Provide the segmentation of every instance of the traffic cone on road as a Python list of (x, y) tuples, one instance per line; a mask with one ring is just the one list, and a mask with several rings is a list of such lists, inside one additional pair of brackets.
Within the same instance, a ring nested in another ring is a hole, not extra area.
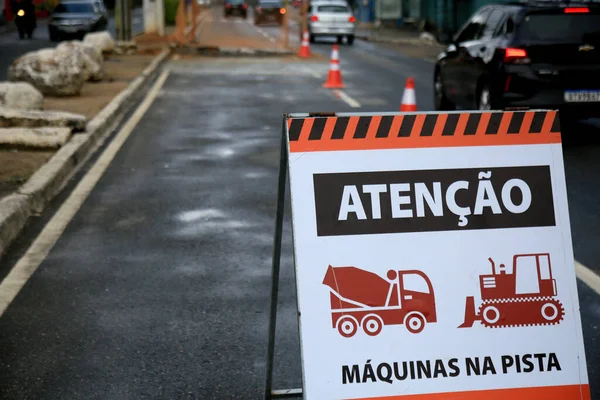
[(303, 58), (310, 57), (311, 53), (310, 54), (309, 39), (309, 34), (307, 30), (305, 30), (303, 34), (302, 39), (301, 46), (299, 51), (298, 56)]
[(331, 55), (330, 67), (328, 74), (327, 80), (323, 86), (325, 88), (344, 88), (345, 86), (342, 81), (340, 66), (339, 57), (338, 45), (334, 43)]
[(416, 97), (414, 83), (414, 78), (407, 78), (400, 108), (400, 112), (413, 112), (417, 111)]

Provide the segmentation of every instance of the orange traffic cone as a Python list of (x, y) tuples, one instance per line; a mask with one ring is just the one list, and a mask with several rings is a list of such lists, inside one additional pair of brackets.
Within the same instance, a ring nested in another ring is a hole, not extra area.
[(341, 73), (340, 68), (339, 56), (338, 45), (334, 43), (331, 55), (330, 67), (328, 74), (327, 80), (323, 86), (325, 88), (344, 88), (345, 86), (342, 81)]
[(417, 111), (416, 97), (414, 85), (414, 78), (407, 78), (400, 108), (400, 112), (412, 112)]
[(309, 34), (307, 30), (305, 30), (303, 34), (302, 39), (301, 46), (298, 55), (300, 57), (310, 57), (311, 53), (310, 54), (309, 39)]

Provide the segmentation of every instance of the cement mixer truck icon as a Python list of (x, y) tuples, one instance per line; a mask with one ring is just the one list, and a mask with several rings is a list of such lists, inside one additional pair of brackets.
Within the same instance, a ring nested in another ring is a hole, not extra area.
[(322, 283), (330, 288), (330, 298), (332, 325), (344, 338), (350, 338), (358, 332), (359, 326), (368, 336), (377, 336), (382, 330), (384, 325), (397, 325), (404, 324), (409, 332), (416, 334), (422, 332), (426, 324), (437, 322), (434, 291), (430, 280), (423, 272), (416, 270), (407, 270), (403, 271), (389, 270), (386, 279), (374, 273), (351, 266), (334, 267), (329, 265)]

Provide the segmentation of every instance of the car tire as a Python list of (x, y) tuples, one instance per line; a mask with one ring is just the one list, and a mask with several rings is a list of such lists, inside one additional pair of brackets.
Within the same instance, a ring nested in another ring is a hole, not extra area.
[(343, 36), (339, 35), (341, 36), (337, 36), (337, 42), (338, 44), (342, 44), (343, 42)]
[(311, 34), (309, 34), (309, 42), (311, 43), (315, 43), (315, 35)]
[(355, 37), (354, 35), (348, 35), (347, 38), (347, 44), (351, 46), (352, 45), (353, 45)]
[(447, 97), (444, 88), (442, 79), (439, 71), (436, 71), (434, 79), (434, 106), (435, 110), (440, 111), (450, 111), (455, 110), (455, 106)]
[(54, 42), (58, 42), (59, 40), (59, 35), (55, 32), (51, 30), (49, 30), (49, 37), (50, 41)]
[(578, 123), (580, 122), (576, 116), (571, 113), (567, 111), (559, 110), (560, 124), (561, 135), (563, 139), (563, 144), (569, 144), (569, 142), (575, 135), (578, 130)]

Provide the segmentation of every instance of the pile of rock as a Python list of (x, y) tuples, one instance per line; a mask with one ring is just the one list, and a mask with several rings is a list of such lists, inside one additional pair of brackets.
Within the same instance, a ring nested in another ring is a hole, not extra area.
[(115, 48), (115, 43), (108, 32), (87, 33), (83, 41), (72, 41), (60, 43), (56, 48), (49, 48), (27, 53), (13, 62), (8, 72), (9, 80), (15, 82), (28, 82), (45, 95), (52, 96), (74, 96), (80, 94), (83, 84), (87, 81), (101, 81), (104, 77), (103, 55), (113, 52)]
[(87, 120), (85, 116), (70, 113), (54, 111), (42, 111), (44, 96), (75, 96), (80, 94), (83, 84), (88, 81), (96, 82), (105, 78), (104, 55), (116, 51), (116, 45), (108, 32), (88, 33), (82, 41), (73, 41), (63, 42), (54, 48), (49, 48), (27, 53), (13, 62), (8, 72), (9, 82), (0, 82), (0, 147), (21, 147), (58, 148), (65, 144), (74, 132), (85, 131)]
[(73, 132), (85, 131), (87, 121), (85, 116), (70, 113), (54, 111), (42, 111), (43, 103), (43, 95), (29, 83), (19, 82), (0, 82), (0, 146), (4, 148), (58, 148), (67, 143)]

